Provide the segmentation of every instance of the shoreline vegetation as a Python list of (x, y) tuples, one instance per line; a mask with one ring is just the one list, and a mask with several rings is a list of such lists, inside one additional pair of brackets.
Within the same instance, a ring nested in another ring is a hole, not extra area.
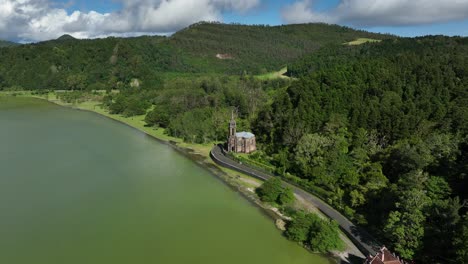
[[(267, 216), (271, 218), (276, 226), (281, 232), (285, 231), (286, 222), (292, 219), (281, 212), (280, 208), (276, 204), (262, 201), (255, 191), (262, 186), (263, 181), (218, 165), (210, 159), (210, 152), (214, 144), (219, 142), (203, 144), (191, 143), (184, 142), (182, 139), (170, 136), (165, 133), (163, 128), (150, 127), (145, 124), (145, 115), (128, 117), (118, 114), (112, 114), (106, 109), (102, 108), (102, 103), (98, 100), (88, 100), (72, 103), (65, 102), (59, 98), (55, 92), (51, 92), (44, 94), (35, 94), (30, 91), (16, 91), (14, 92), (0, 92), (0, 96), (12, 96), (33, 98), (47, 101), (57, 105), (81, 111), (85, 111), (98, 114), (104, 117), (128, 126), (151, 137), (161, 143), (169, 146), (181, 154), (185, 156), (213, 174), (230, 188), (239, 193), (251, 203), (258, 208)], [(340, 230), (339, 235), (345, 246), (345, 250), (329, 252), (328, 256), (333, 258), (336, 261), (344, 261), (346, 264), (350, 255), (363, 257), (361, 253), (346, 235)], [(297, 196), (292, 206), (296, 210), (298, 210), (315, 215), (322, 219), (328, 219), (328, 217), (322, 214), (314, 205)], [(304, 245), (303, 247), (315, 254), (322, 254), (324, 253), (314, 252)]]

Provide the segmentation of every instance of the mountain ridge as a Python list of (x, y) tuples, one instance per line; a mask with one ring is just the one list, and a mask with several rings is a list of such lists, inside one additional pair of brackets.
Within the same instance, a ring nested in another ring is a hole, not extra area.
[(27, 89), (62, 89), (67, 86), (66, 79), (71, 75), (83, 75), (87, 86), (94, 84), (100, 86), (109, 85), (115, 88), (126, 86), (134, 79), (142, 80), (144, 88), (153, 88), (169, 75), (190, 74), (219, 74), (238, 75), (242, 73), (257, 74), (277, 70), (303, 56), (311, 53), (327, 45), (338, 45), (359, 38), (387, 39), (393, 36), (366, 32), (336, 25), (318, 24), (305, 24), (274, 26), (209, 23), (204, 22), (192, 25), (168, 37), (162, 36), (145, 36), (129, 38), (110, 37), (102, 39), (86, 39), (80, 40), (66, 35), (54, 40), (22, 45), (14, 48), (0, 51), (0, 65), (13, 65), (11, 67), (0, 68), (0, 74), (9, 86), (18, 85)]
[(4, 47), (8, 47), (17, 46), (20, 44), (13, 42), (4, 40), (0, 40), (0, 48)]
[(56, 39), (57, 40), (61, 41), (66, 40), (77, 40), (76, 38), (68, 34), (65, 34)]

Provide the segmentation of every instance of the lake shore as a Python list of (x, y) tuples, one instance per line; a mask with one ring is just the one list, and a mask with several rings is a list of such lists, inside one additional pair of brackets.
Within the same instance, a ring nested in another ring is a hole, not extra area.
[[(81, 111), (91, 112), (128, 126), (138, 131), (147, 135), (161, 143), (172, 147), (181, 154), (196, 162), (200, 166), (206, 169), (231, 188), (240, 194), (259, 209), (276, 223), (289, 219), (280, 213), (278, 209), (271, 206), (260, 201), (255, 193), (255, 189), (261, 185), (262, 181), (244, 174), (222, 167), (213, 162), (209, 154), (214, 144), (195, 144), (183, 142), (182, 139), (169, 136), (164, 133), (164, 129), (145, 126), (144, 116), (125, 117), (120, 115), (112, 114), (100, 106), (101, 103), (97, 101), (86, 101), (78, 103), (67, 103), (62, 101), (53, 93), (42, 96), (34, 95), (29, 92), (16, 93), (17, 96), (32, 97), (50, 102), (57, 105), (70, 108)], [(352, 242), (342, 233), (341, 237), (347, 247), (345, 251), (341, 252), (333, 252), (333, 258), (337, 260), (340, 258), (343, 264), (348, 255), (355, 255), (359, 252)], [(321, 215), (318, 209), (313, 205), (298, 198), (294, 206), (301, 209)]]

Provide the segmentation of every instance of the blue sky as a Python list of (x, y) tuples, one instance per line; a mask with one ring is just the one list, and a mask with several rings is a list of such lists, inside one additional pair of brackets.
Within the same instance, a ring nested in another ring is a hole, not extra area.
[(77, 0), (71, 1), (67, 0), (63, 0), (61, 1), (56, 1), (62, 3), (66, 6), (68, 6), (67, 11), (71, 12), (78, 9), (78, 10), (83, 11), (89, 11), (93, 10), (102, 13), (107, 13), (116, 11), (121, 10), (122, 6), (119, 2), (110, 0), (98, 0), (100, 1), (94, 0)]
[(390, 33), (401, 36), (416, 36), (436, 34), (468, 36), (468, 0), (314, 0), (21, 0), (3, 0), (0, 5), (0, 39), (26, 42), (48, 40), (67, 33), (78, 38), (91, 38), (111, 36), (132, 36), (146, 34), (170, 34), (198, 21), (214, 20), (229, 23), (278, 25), (283, 24), (319, 22), (343, 25), (374, 32)]
[[(373, 27), (357, 26), (347, 23), (337, 23), (339, 24), (374, 32), (383, 33), (389, 33), (401, 36), (409, 37), (431, 35), (468, 36), (468, 19), (445, 23), (440, 22), (418, 25), (379, 26)], [(225, 22), (229, 23), (233, 22), (237, 22), (249, 24), (262, 24), (279, 25), (284, 23), (281, 17), (281, 8), (287, 4), (292, 4), (295, 0), (276, 1), (264, 1), (266, 2), (265, 6), (254, 12), (250, 12), (246, 14), (241, 14), (230, 12), (224, 14)], [(320, 11), (329, 10), (335, 7), (339, 4), (340, 0), (317, 1), (313, 9)]]
[[(339, 24), (374, 32), (389, 33), (401, 36), (413, 37), (414, 36), (443, 34), (453, 36), (455, 35), (468, 36), (468, 19), (445, 23), (433, 23), (413, 26), (409, 25), (389, 26), (379, 26), (375, 27), (355, 26), (345, 23)], [(255, 24), (261, 24), (278, 25), (286, 23), (281, 19), (281, 9), (288, 4), (293, 4), (296, 0), (269, 0), (264, 2), (257, 8), (248, 12), (243, 13), (228, 11), (223, 13), (223, 22), (230, 23)], [(123, 7), (119, 2), (111, 0), (103, 0), (99, 1), (87, 0), (75, 0), (71, 6), (67, 10), (71, 12), (77, 9), (84, 11), (94, 10), (100, 12), (112, 12), (117, 11)], [(340, 3), (340, 0), (317, 0), (313, 5), (314, 10), (323, 11), (332, 9)], [(68, 4), (71, 2), (66, 0), (61, 0), (62, 3)]]
[[(281, 17), (281, 8), (289, 4), (292, 4), (296, 1), (292, 0), (276, 1), (272, 0), (270, 1), (263, 1), (262, 5), (257, 9), (251, 12), (245, 13), (226, 12), (224, 16), (225, 22), (230, 23), (256, 24), (260, 24), (279, 25), (284, 23)], [(318, 10), (326, 10), (331, 8), (340, 2), (337, 0), (322, 1), (317, 1), (317, 2), (314, 8)]]

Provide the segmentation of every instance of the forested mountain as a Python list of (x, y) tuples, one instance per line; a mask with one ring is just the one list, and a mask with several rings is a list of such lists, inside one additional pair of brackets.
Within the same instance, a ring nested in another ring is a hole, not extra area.
[(59, 40), (75, 40), (77, 39), (72, 36), (67, 34), (63, 35), (56, 39)]
[[(286, 64), (329, 44), (342, 44), (360, 38), (371, 38), (380, 39), (392, 37), (387, 35), (381, 35), (353, 29), (336, 25), (320, 24), (305, 24), (274, 26), (266, 26), (226, 25), (214, 23), (201, 23), (189, 27), (175, 34), (169, 39), (169, 43), (189, 53), (195, 61), (195, 65), (202, 65), (209, 62), (211, 66), (221, 69), (226, 72), (238, 74), (245, 70), (250, 73), (256, 73), (277, 70)], [(223, 60), (215, 59), (216, 54), (225, 54), (229, 59)]]
[(459, 263), (466, 263), (468, 239), (466, 231), (467, 227), (466, 201), (468, 192), (468, 38), (433, 36), (421, 38), (388, 40), (378, 44), (368, 44), (358, 47), (328, 47), (289, 66), (289, 74), (300, 78), (285, 90), (278, 93), (272, 103), (260, 112), (253, 126), (263, 149), (275, 159), (271, 162), (284, 171), (299, 177), (292, 179), (304, 186), (322, 187), (321, 196), (359, 223), (365, 225), (387, 245), (391, 245), (400, 255), (408, 259), (414, 258), (432, 263), (449, 263), (458, 258)]
[(340, 44), (361, 37), (384, 38), (388, 36), (358, 31), (344, 27), (322, 24), (289, 25), (276, 27), (231, 25), (212, 23), (198, 23), (169, 37), (111, 38), (91, 40), (77, 40), (70, 36), (63, 36), (56, 40), (33, 44), (23, 45), (10, 49), (0, 49), (0, 78), (4, 87), (17, 85), (27, 89), (46, 89), (101, 88), (107, 85), (117, 89), (128, 86), (133, 79), (138, 79), (144, 88), (156, 88), (164, 77), (187, 73), (238, 74), (242, 72), (255, 73), (277, 70), (282, 66), (316, 50), (320, 47), (331, 43)]
[(19, 44), (12, 42), (8, 41), (0, 40), (0, 48), (5, 47), (9, 47), (16, 46)]
[(67, 38), (63, 38), (35, 44), (22, 45), (17, 47), (0, 49), (0, 80), (2, 76), (6, 86), (19, 86), (26, 89), (84, 89), (89, 87), (90, 89), (121, 88), (130, 83), (132, 78), (144, 78), (149, 87), (153, 78), (158, 78), (158, 72), (166, 71), (171, 63), (170, 59), (177, 54), (165, 50), (160, 44), (164, 37), (140, 37), (138, 38), (111, 38), (91, 40), (78, 40)]

